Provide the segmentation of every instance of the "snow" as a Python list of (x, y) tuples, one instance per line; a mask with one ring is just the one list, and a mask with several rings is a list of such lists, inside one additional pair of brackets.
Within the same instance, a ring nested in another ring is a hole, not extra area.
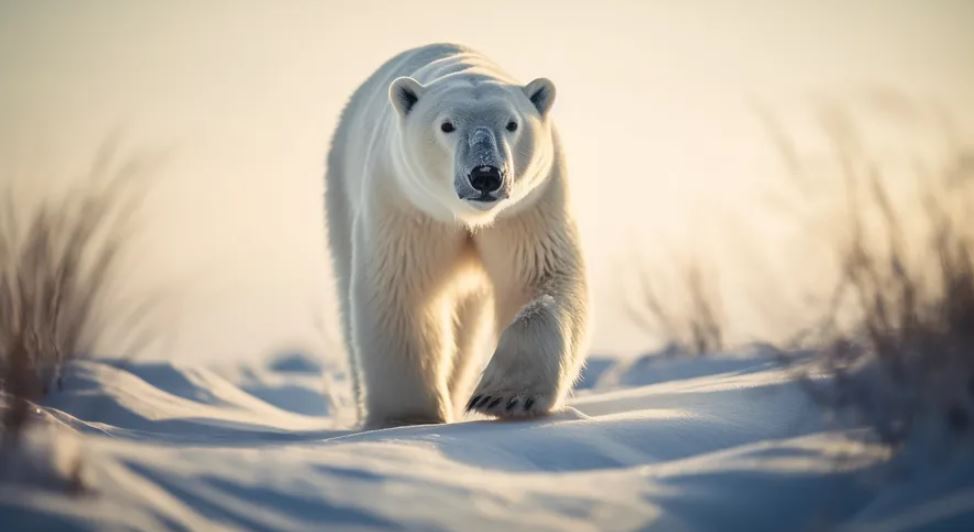
[(459, 423), (360, 432), (349, 430), (350, 388), (344, 369), (295, 353), (262, 362), (201, 366), (172, 363), (111, 360), (78, 361), (66, 369), (64, 384), (40, 409), (23, 448), (36, 451), (46, 446), (79, 456), (88, 491), (76, 496), (36, 483), (0, 481), (0, 517), (5, 529), (54, 528), (323, 529), (477, 529), (584, 530), (651, 529), (668, 530), (805, 530), (837, 527), (893, 529), (925, 527), (968, 528), (974, 523), (974, 468), (946, 464), (919, 472), (892, 468), (888, 448), (872, 442), (864, 428), (835, 425), (805, 395), (793, 369), (783, 367), (773, 356), (757, 351), (695, 359), (660, 354), (627, 361), (595, 357), (566, 411), (547, 418), (511, 423), (472, 418)]

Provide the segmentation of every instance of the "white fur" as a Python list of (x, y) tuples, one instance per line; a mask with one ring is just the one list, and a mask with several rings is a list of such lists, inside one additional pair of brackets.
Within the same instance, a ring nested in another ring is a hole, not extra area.
[[(567, 206), (567, 186), (561, 149), (548, 112), (554, 100), (554, 84), (542, 78), (520, 86), (481, 55), (456, 45), (432, 45), (407, 51), (386, 63), (357, 90), (344, 112), (329, 154), (326, 194), (330, 240), (337, 278), (346, 340), (356, 371), (356, 390), (366, 410), (366, 425), (373, 427), (458, 420), (471, 397), (479, 399), (472, 409), (503, 417), (542, 415), (560, 406), (582, 366), (587, 319), (587, 287), (575, 224)], [(506, 171), (495, 201), (470, 199), (473, 183), (469, 168), (481, 161)], [(497, 338), (496, 347), (472, 395), (478, 372)], [(443, 132), (443, 121), (450, 121), (456, 131)]]

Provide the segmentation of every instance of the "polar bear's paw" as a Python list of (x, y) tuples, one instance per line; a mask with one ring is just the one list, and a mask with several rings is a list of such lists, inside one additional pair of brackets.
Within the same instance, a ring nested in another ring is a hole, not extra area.
[(499, 370), (493, 363), (488, 366), (480, 383), (467, 405), (467, 411), (475, 411), (485, 414), (502, 418), (527, 418), (548, 414), (556, 404), (557, 396), (557, 383), (549, 383), (535, 374), (526, 373), (524, 368), (517, 369), (513, 368), (507, 371)]
[(524, 307), (517, 317), (502, 334), (495, 352), (484, 371), (480, 382), (467, 405), (467, 409), (502, 418), (522, 418), (543, 415), (558, 407), (563, 389), (560, 367), (565, 349), (564, 337), (551, 311), (555, 301), (549, 296), (544, 296)]
[(480, 412), (489, 415), (505, 418), (524, 418), (540, 416), (549, 413), (552, 401), (549, 396), (510, 392), (490, 391), (488, 390), (482, 393), (475, 394), (468, 404), (467, 410)]

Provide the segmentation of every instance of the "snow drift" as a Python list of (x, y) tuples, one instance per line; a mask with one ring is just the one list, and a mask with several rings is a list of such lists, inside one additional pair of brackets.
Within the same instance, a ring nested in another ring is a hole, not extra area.
[(537, 530), (590, 529), (695, 529), (795, 530), (831, 528), (839, 525), (881, 527), (972, 524), (971, 467), (924, 474), (922, 483), (889, 473), (887, 448), (870, 442), (862, 429), (829, 424), (790, 371), (768, 355), (752, 354), (691, 359), (652, 355), (629, 362), (597, 358), (566, 412), (549, 418), (509, 423), (474, 418), (462, 423), (355, 432), (346, 429), (348, 382), (340, 368), (324, 367), (302, 355), (283, 356), (265, 364), (204, 367), (105, 360), (75, 362), (66, 369), (64, 384), (35, 415), (43, 419), (28, 436), (25, 446), (39, 445), (38, 430), (57, 430), (56, 446), (75, 441), (90, 490), (78, 496), (39, 485), (6, 482), (0, 485), (0, 517), (11, 527), (250, 529), (393, 528), (426, 529), (512, 528)]

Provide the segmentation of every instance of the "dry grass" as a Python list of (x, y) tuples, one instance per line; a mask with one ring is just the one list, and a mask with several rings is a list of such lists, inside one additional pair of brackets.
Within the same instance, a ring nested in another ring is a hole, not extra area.
[(850, 302), (858, 311), (858, 322), (850, 329), (841, 327), (830, 314), (821, 329), (831, 333), (824, 349), (824, 360), (837, 381), (831, 401), (837, 406), (851, 408), (876, 427), (886, 441), (899, 442), (909, 436), (917, 423), (936, 418), (957, 434), (969, 432), (974, 411), (974, 246), (957, 221), (952, 220), (942, 205), (932, 204), (929, 209), (932, 232), (923, 247), (928, 255), (925, 265), (911, 264), (899, 226), (900, 218), (890, 207), (882, 186), (875, 182), (871, 199), (881, 210), (887, 237), (883, 252), (867, 244), (860, 226), (852, 227), (853, 237), (843, 253), (842, 277), (834, 300)]
[(683, 298), (661, 297), (655, 287), (654, 280), (655, 276), (646, 271), (641, 272), (639, 279), (639, 288), (634, 297), (626, 301), (626, 309), (630, 318), (635, 324), (664, 338), (667, 346), (666, 351), (680, 354), (703, 355), (724, 349), (723, 319), (712, 278), (704, 275), (700, 267), (694, 262), (684, 270), (680, 285)]
[[(818, 362), (811, 371), (830, 379), (804, 379), (815, 400), (874, 428), (883, 441), (899, 445), (915, 435), (948, 434), (950, 440), (974, 441), (974, 190), (974, 153), (951, 144), (944, 166), (933, 170), (916, 166), (917, 193), (892, 197), (891, 179), (869, 155), (851, 117), (835, 107), (820, 113), (822, 128), (830, 144), (832, 165), (807, 165), (786, 131), (768, 114), (761, 115), (798, 196), (797, 207), (815, 193), (841, 196), (839, 211), (825, 218), (836, 224), (809, 238), (823, 238), (834, 245), (838, 277), (822, 318), (809, 317), (810, 326), (784, 348), (777, 349), (786, 363), (816, 352)], [(711, 276), (704, 276), (699, 267), (690, 266), (675, 292), (657, 290), (659, 278), (645, 274), (627, 309), (633, 322), (669, 340), (668, 353), (698, 355), (725, 349), (722, 316)], [(826, 182), (837, 175), (839, 187), (829, 187)], [(821, 287), (808, 286), (806, 293), (822, 293)]]
[[(820, 352), (825, 372), (834, 379), (827, 387), (809, 386), (819, 400), (874, 427), (883, 440), (896, 445), (921, 432), (935, 431), (969, 439), (974, 423), (974, 212), (974, 165), (968, 152), (958, 148), (941, 170), (917, 172), (919, 194), (911, 197), (916, 201), (894, 202), (878, 164), (864, 154), (848, 116), (834, 113), (823, 120), (845, 189), (844, 234), (832, 235), (838, 245), (839, 279), (825, 317), (805, 337), (804, 344)], [(796, 157), (797, 151), (778, 130), (771, 130), (789, 168), (807, 178)]]
[(27, 209), (9, 189), (3, 199), (4, 211), (0, 217), (0, 406), (2, 438), (1, 459), (11, 454), (30, 419), (32, 410), (52, 386), (61, 386), (61, 369), (66, 362), (89, 352), (105, 320), (100, 318), (104, 297), (116, 271), (120, 255), (137, 203), (133, 187), (137, 170), (134, 164), (114, 166), (109, 153), (103, 153), (83, 187), (76, 188), (62, 198)]

